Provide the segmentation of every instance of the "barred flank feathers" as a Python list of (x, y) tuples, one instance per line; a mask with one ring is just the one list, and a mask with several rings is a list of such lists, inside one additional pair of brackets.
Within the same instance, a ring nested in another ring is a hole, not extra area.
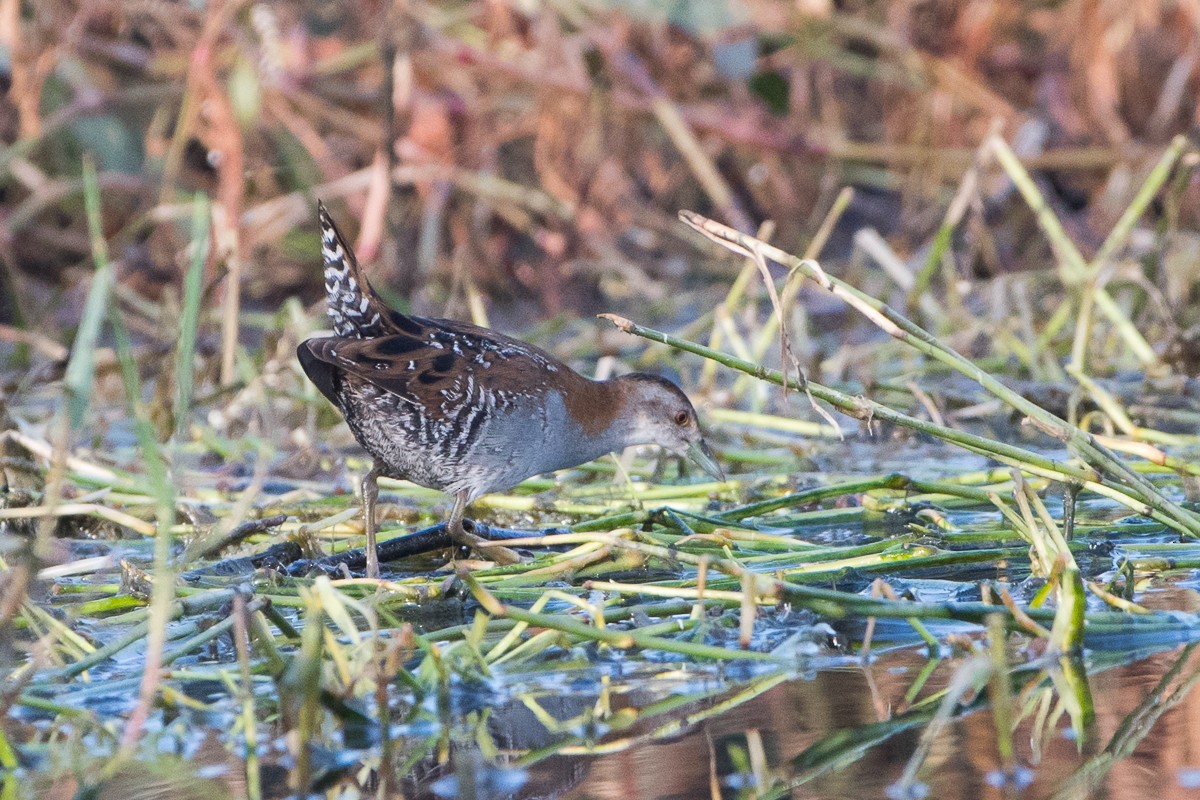
[(328, 310), (336, 336), (362, 339), (388, 333), (382, 314), (387, 310), (361, 273), (354, 253), (339, 231), (323, 203), (318, 202), (318, 214), (322, 238), (322, 250)]

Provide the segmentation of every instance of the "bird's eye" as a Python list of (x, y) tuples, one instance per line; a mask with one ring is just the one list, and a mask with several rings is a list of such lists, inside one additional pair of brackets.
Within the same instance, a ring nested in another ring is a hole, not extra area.
[(684, 426), (688, 424), (690, 417), (687, 411), (678, 411), (674, 418), (675, 423), (680, 426)]

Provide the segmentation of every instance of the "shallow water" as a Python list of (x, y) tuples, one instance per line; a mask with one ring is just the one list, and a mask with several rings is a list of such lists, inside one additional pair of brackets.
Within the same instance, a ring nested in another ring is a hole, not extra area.
[[(762, 765), (760, 786), (766, 796), (788, 796), (783, 786), (791, 787), (792, 796), (846, 800), (889, 796), (918, 742), (923, 728), (897, 726), (897, 731), (837, 770), (813, 770), (805, 757), (814, 747), (852, 729), (887, 722), (904, 703), (904, 695), (925, 659), (911, 652), (891, 655), (862, 670), (839, 669), (820, 672), (811, 679), (789, 681), (671, 741), (632, 748), (626, 752), (588, 760), (586, 775), (570, 796), (604, 798), (708, 797), (715, 781), (721, 797), (754, 796), (754, 773), (737, 772), (731, 752), (761, 750), (763, 760), (746, 759), (752, 766)], [(1028, 771), (1026, 788), (1009, 787), (1012, 793), (1026, 798), (1073, 797), (1196, 797), (1200, 762), (1191, 734), (1200, 713), (1200, 698), (1189, 692), (1181, 703), (1166, 711), (1129, 757), (1118, 761), (1091, 785), (1074, 783), (1090, 759), (1097, 759), (1128, 715), (1154, 695), (1155, 684), (1182, 654), (1176, 649), (1092, 676), (1092, 691), (1100, 701), (1094, 729), (1081, 748), (1061, 727), (1049, 738), (1036, 764), (1030, 746), (1030, 722), (1019, 727), (1015, 739), (1019, 765)], [(917, 774), (929, 797), (1002, 797), (995, 729), (991, 712), (985, 709), (955, 719), (934, 739), (926, 767)], [(1185, 675), (1200, 670), (1200, 656), (1195, 651), (1186, 656)], [(939, 688), (950, 666), (936, 672), (930, 688)]]
[[(963, 661), (955, 656), (939, 661), (916, 698), (905, 698), (919, 673), (931, 663), (921, 649), (907, 647), (876, 653), (865, 666), (854, 659), (817, 656), (804, 674), (731, 668), (724, 678), (688, 667), (655, 669), (586, 665), (538, 680), (498, 681), (490, 686), (459, 686), (443, 710), (444, 726), (430, 716), (409, 722), (393, 719), (394, 744), (412, 766), (387, 796), (410, 798), (595, 798), (599, 800), (665, 800), (673, 798), (801, 797), (828, 800), (910, 797), (963, 798), (1192, 798), (1200, 796), (1200, 754), (1194, 745), (1200, 702), (1190, 683), (1200, 677), (1200, 649), (1172, 648), (1130, 661), (1128, 653), (1090, 651), (1086, 657), (1096, 717), (1079, 742), (1065, 719), (1035, 734), (1035, 713), (1016, 727), (1014, 779), (1004, 783), (993, 715), (986, 705), (954, 715), (929, 744), (928, 756), (908, 794), (896, 786), (927, 728), (930, 712), (919, 703), (944, 688)], [(163, 748), (187, 757), (187, 767), (236, 791), (242, 783), (240, 760), (212, 745), (211, 733), (236, 723), (233, 715), (194, 714), (161, 732)], [(367, 739), (319, 754), (329, 796), (354, 797), (371, 785), (380, 756), (379, 743), (368, 729)], [(287, 797), (282, 742), (264, 745), (264, 797)], [(1037, 699), (1040, 673), (1027, 670), (1014, 681), (1020, 699)], [(601, 675), (607, 675), (608, 720), (597, 719)], [(211, 697), (193, 685), (193, 697), (217, 701), (222, 687), (212, 686)]]

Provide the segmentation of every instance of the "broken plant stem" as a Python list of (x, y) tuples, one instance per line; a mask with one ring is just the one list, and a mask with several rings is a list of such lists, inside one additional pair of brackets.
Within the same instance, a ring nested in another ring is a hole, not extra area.
[[(905, 414), (865, 397), (855, 396), (809, 381), (808, 389), (813, 396), (830, 404), (851, 417), (870, 423), (877, 420), (903, 426), (929, 435), (1037, 476), (1064, 483), (1077, 482), (1084, 488), (1110, 498), (1138, 513), (1149, 517), (1185, 535), (1200, 536), (1200, 520), (1164, 498), (1156, 490), (1146, 493), (1135, 487), (1116, 483), (1088, 465), (1077, 465), (1047, 457), (1026, 449), (963, 431), (949, 428)], [(702, 345), (639, 325), (617, 315), (601, 314), (622, 331), (699, 355), (769, 382), (780, 383), (785, 379), (779, 371), (712, 350)]]
[[(815, 261), (798, 258), (753, 237), (689, 211), (681, 211), (680, 216), (683, 221), (707, 237), (735, 252), (745, 255), (756, 252), (810, 278), (850, 305), (890, 335), (973, 380), (1056, 439), (1098, 473), (1119, 478), (1124, 491), (1171, 520), (1171, 527), (1189, 536), (1200, 537), (1200, 518), (1162, 495), (1155, 487), (1087, 433), (1023, 397), (883, 302), (825, 273)], [(1105, 485), (1116, 486), (1106, 479)]]

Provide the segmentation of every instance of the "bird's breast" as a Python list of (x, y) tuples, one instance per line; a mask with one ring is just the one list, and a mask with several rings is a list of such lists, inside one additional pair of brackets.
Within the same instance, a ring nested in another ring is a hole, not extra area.
[(529, 477), (579, 465), (602, 455), (608, 451), (593, 441), (569, 412), (562, 394), (553, 389), (507, 403), (496, 403), (494, 412), (480, 425), (474, 441), (464, 443), (464, 460), (475, 467), (468, 478), (476, 495), (506, 489)]

